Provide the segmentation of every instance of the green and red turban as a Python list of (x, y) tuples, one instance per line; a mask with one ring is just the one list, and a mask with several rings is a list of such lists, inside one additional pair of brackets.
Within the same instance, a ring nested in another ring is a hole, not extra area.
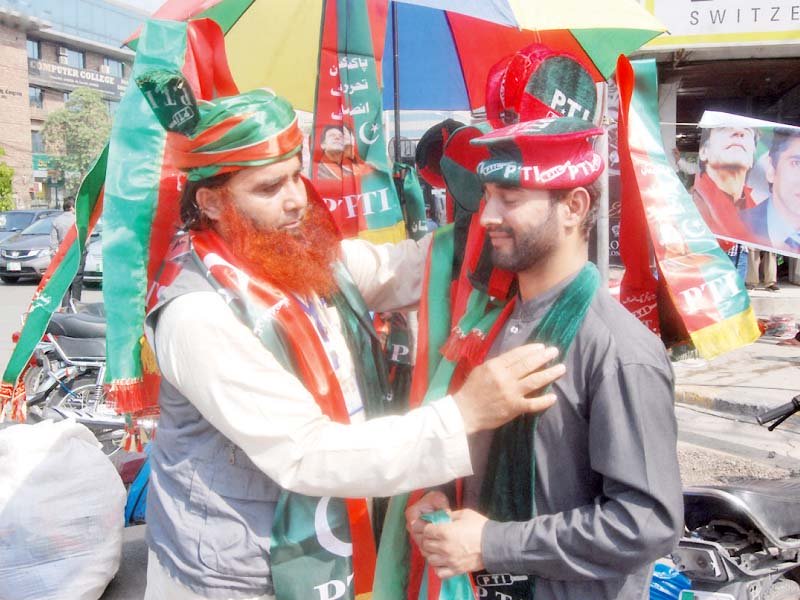
[(169, 159), (173, 166), (186, 173), (191, 182), (244, 168), (262, 166), (285, 160), (302, 151), (303, 136), (298, 126), (296, 114), (289, 102), (266, 89), (257, 89), (231, 96), (220, 97), (212, 100), (195, 102), (191, 89), (181, 74), (155, 71), (138, 78), (137, 82), (162, 125), (175, 135), (168, 136), (167, 149)]

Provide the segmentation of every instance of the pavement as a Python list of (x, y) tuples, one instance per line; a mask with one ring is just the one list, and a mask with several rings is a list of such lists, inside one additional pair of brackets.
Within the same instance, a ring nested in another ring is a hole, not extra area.
[[(779, 345), (784, 339), (793, 337), (795, 329), (792, 325), (782, 336), (764, 335), (754, 343), (711, 360), (689, 358), (673, 362), (676, 378), (676, 402), (681, 440), (750, 458), (800, 474), (800, 414), (790, 418), (772, 432), (757, 424), (756, 415), (786, 403), (800, 393), (800, 346)], [(778, 318), (788, 323), (800, 322), (800, 287), (782, 281), (778, 293), (759, 289), (750, 291), (751, 303), (758, 318), (768, 320)]]

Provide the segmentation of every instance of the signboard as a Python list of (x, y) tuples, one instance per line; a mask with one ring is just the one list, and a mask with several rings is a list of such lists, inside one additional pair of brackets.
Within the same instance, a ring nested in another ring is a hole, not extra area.
[(32, 167), (34, 171), (47, 171), (50, 167), (52, 162), (52, 158), (50, 155), (42, 153), (32, 153)]
[(795, 0), (771, 0), (767, 2), (760, 0), (642, 0), (645, 8), (665, 24), (669, 32), (648, 43), (644, 48), (675, 47), (689, 47), (737, 44), (777, 44), (800, 43), (800, 4)]
[(73, 89), (79, 87), (85, 87), (99, 91), (109, 98), (120, 100), (126, 88), (129, 80), (87, 69), (81, 69), (62, 64), (48, 62), (36, 59), (28, 58), (28, 70), (30, 83), (34, 85), (42, 85), (46, 87), (64, 88)]

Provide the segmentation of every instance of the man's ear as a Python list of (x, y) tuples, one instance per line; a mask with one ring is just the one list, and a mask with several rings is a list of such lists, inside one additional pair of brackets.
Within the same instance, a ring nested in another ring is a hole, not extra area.
[(588, 191), (582, 187), (578, 187), (571, 190), (560, 203), (565, 207), (564, 214), (564, 225), (571, 227), (579, 226), (583, 222), (591, 207), (591, 198)]
[(774, 183), (775, 173), (775, 169), (772, 163), (771, 156), (770, 160), (766, 161), (765, 177), (768, 183), (771, 185)]
[(222, 207), (222, 203), (225, 199), (221, 188), (215, 188), (201, 187), (197, 189), (195, 197), (197, 205), (201, 212), (208, 218), (213, 221), (219, 220), (223, 212)]

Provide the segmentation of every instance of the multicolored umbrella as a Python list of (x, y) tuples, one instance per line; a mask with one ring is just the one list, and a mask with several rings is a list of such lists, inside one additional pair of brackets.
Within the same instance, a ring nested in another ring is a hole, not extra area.
[[(393, 22), (396, 18), (398, 35), (399, 107), (405, 109), (465, 110), (483, 107), (485, 87), (489, 67), (529, 43), (541, 42), (559, 50), (570, 51), (581, 59), (599, 81), (607, 78), (613, 72), (618, 54), (628, 54), (666, 30), (664, 26), (634, 0), (594, 0), (590, 12), (582, 0), (562, 0), (555, 2), (532, 0), (369, 0), (370, 8), (387, 15), (387, 32), (372, 32), (381, 52), (375, 52), (378, 62), (383, 57), (383, 109), (394, 109), (394, 71)], [(218, 22), (224, 31), (231, 69), (240, 90), (267, 86), (289, 99), (297, 109), (313, 111), (319, 63), (324, 0), (168, 0), (152, 17), (179, 20), (206, 16)]]

